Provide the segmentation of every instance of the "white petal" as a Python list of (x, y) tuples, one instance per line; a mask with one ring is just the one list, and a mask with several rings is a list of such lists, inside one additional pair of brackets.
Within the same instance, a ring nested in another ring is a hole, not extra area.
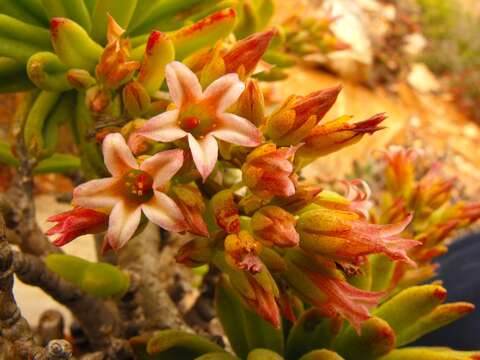
[(78, 206), (89, 208), (113, 208), (122, 199), (121, 192), (121, 185), (119, 184), (120, 178), (105, 178), (101, 179), (91, 180), (76, 187), (73, 192), (73, 203)]
[(107, 135), (103, 141), (102, 147), (105, 165), (110, 173), (114, 176), (121, 176), (133, 168), (134, 169), (138, 168), (138, 165), (132, 153), (127, 145), (123, 136), (119, 133), (114, 133)]
[(195, 74), (185, 65), (177, 61), (169, 63), (166, 67), (166, 79), (170, 95), (174, 103), (180, 108), (185, 104), (191, 102), (195, 102), (199, 100), (202, 94), (201, 86)]
[(238, 145), (249, 147), (258, 146), (261, 142), (261, 133), (256, 127), (256, 126), (246, 119), (236, 115), (228, 113), (224, 113), (219, 116), (218, 128), (210, 133), (212, 135), (221, 140)]
[(175, 109), (175, 110), (168, 111), (154, 117), (147, 121), (134, 135), (138, 136), (138, 135), (146, 137), (146, 138), (161, 142), (168, 142), (177, 140), (186, 136), (188, 134), (179, 127), (177, 121), (179, 114), (179, 110)]
[(182, 166), (183, 164), (183, 151), (178, 149), (174, 150), (171, 150), (160, 152), (146, 160), (140, 165), (140, 169), (148, 173), (154, 180), (154, 189), (157, 189), (169, 181)]
[(193, 159), (197, 169), (202, 177), (204, 182), (213, 170), (215, 166), (218, 156), (218, 146), (217, 142), (214, 137), (209, 134), (206, 135), (203, 139), (199, 140), (196, 139), (189, 133), (188, 138), (189, 145)]
[(137, 229), (141, 219), (141, 210), (140, 206), (127, 204), (122, 201), (115, 206), (110, 214), (108, 228), (106, 236), (109, 243), (115, 251), (125, 245), (128, 240), (132, 237)]
[(210, 84), (203, 94), (202, 102), (207, 103), (219, 113), (224, 112), (229, 107), (236, 102), (246, 87), (244, 85), (239, 78), (237, 73), (231, 73), (221, 77)]
[(164, 193), (157, 191), (156, 190), (151, 200), (141, 205), (141, 207), (146, 217), (155, 224), (168, 231), (177, 232), (185, 230), (187, 227), (185, 220), (180, 210), (174, 201)]

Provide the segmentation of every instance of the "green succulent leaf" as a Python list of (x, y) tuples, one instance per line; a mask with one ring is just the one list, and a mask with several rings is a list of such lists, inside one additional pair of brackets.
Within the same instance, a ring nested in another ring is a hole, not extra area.
[(0, 93), (6, 93), (24, 91), (30, 90), (34, 88), (34, 84), (30, 80), (25, 71), (25, 64), (21, 62), (11, 58), (5, 57), (0, 57)]
[(275, 352), (272, 351), (267, 349), (255, 349), (250, 352), (247, 357), (247, 360), (283, 360), (284, 358)]
[(408, 348), (395, 350), (386, 356), (382, 357), (381, 360), (451, 360), (472, 360), (479, 356), (480, 352), (468, 352), (456, 351), (446, 348), (437, 348), (420, 347), (416, 348)]
[(333, 347), (338, 353), (347, 359), (358, 360), (372, 360), (387, 354), (395, 348), (396, 339), (394, 331), (387, 322), (377, 317), (373, 317), (363, 323), (360, 331), (358, 332), (349, 325), (337, 338)]
[(49, 52), (38, 52), (30, 57), (27, 63), (27, 74), (31, 81), (39, 88), (43, 90), (60, 92), (72, 89), (72, 87), (68, 81), (67, 76), (68, 67), (63, 63), (60, 60), (56, 54)]
[(86, 4), (84, 0), (41, 0), (49, 19), (56, 17), (62, 17), (71, 19), (77, 23), (81, 26), (88, 32), (90, 31), (91, 23), (90, 15)]
[(121, 296), (127, 291), (130, 282), (128, 276), (118, 268), (108, 263), (93, 263), (75, 256), (60, 254), (52, 254), (46, 257), (45, 262), (48, 268), (64, 279), (74, 284), (84, 291), (94, 296), (103, 298), (114, 296)]
[(225, 352), (222, 348), (216, 344), (200, 336), (176, 330), (163, 330), (155, 333), (149, 340), (147, 344), (147, 353), (151, 355), (160, 355), (160, 358), (171, 359), (193, 359), (203, 354)]
[(330, 348), (342, 328), (343, 321), (340, 317), (334, 318), (328, 318), (322, 315), (321, 311), (315, 308), (311, 308), (303, 313), (291, 329), (287, 340), (286, 351), (287, 357), (295, 359), (300, 357), (310, 351), (319, 348)]
[(332, 351), (326, 349), (322, 349), (320, 350), (315, 350), (308, 353), (301, 357), (299, 360), (342, 360), (345, 359), (338, 354)]

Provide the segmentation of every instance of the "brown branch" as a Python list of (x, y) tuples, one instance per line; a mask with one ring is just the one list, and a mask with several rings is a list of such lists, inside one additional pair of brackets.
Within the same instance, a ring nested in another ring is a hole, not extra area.
[(118, 263), (121, 268), (137, 275), (140, 281), (139, 286), (140, 299), (145, 319), (143, 330), (145, 331), (156, 330), (164, 328), (180, 329), (189, 332), (193, 331), (184, 321), (177, 308), (170, 298), (167, 289), (168, 285), (168, 281), (174, 265), (173, 254), (165, 252), (161, 248), (161, 241), (158, 229), (155, 225), (149, 224), (142, 233), (130, 240), (124, 248), (118, 253)]
[(103, 350), (113, 359), (128, 359), (124, 354), (129, 353), (130, 348), (126, 340), (123, 340), (124, 330), (119, 315), (114, 306), (87, 294), (82, 291), (74, 285), (64, 280), (47, 268), (41, 259), (31, 255), (17, 252), (13, 252), (13, 267), (18, 278), (24, 283), (40, 287), (53, 298), (67, 307), (79, 321), (89, 340), (93, 348)]

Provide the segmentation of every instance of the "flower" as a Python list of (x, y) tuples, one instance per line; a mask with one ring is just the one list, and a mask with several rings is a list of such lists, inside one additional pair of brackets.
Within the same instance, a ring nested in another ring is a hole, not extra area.
[(402, 221), (395, 224), (381, 225), (371, 224), (364, 221), (354, 212), (323, 208), (319, 206), (300, 215), (296, 228), (300, 235), (300, 245), (305, 251), (325, 256), (340, 261), (349, 261), (355, 264), (359, 263), (363, 256), (374, 253), (384, 253), (392, 259), (404, 261), (413, 266), (416, 264), (407, 256), (406, 250), (419, 245), (418, 241), (403, 238), (399, 236), (412, 220), (411, 213)]
[(216, 138), (234, 144), (253, 148), (261, 143), (261, 133), (250, 121), (225, 111), (239, 98), (244, 89), (244, 85), (239, 79), (238, 74), (231, 73), (223, 76), (213, 82), (202, 92), (201, 86), (197, 77), (190, 69), (183, 64), (175, 61), (168, 64), (166, 68), (166, 78), (172, 100), (176, 104), (176, 109), (167, 111), (150, 119), (142, 128), (130, 137), (129, 143), (134, 144), (139, 136), (162, 142), (170, 142), (187, 137), (191, 153), (196, 167), (205, 182), (215, 166), (218, 156), (218, 146)]
[(265, 206), (256, 212), (252, 217), (251, 222), (251, 226), (253, 234), (258, 240), (265, 244), (270, 246), (275, 245), (281, 247), (288, 247), (297, 246), (299, 242), (299, 235), (295, 229), (295, 225), (296, 221), (293, 215), (279, 207), (275, 206)]
[(288, 267), (284, 275), (289, 286), (293, 289), (307, 302), (321, 310), (325, 315), (332, 318), (339, 314), (350, 322), (355, 329), (359, 332), (362, 323), (370, 318), (369, 309), (377, 305), (384, 294), (383, 292), (374, 292), (361, 290), (347, 283), (343, 277), (335, 268), (335, 264), (326, 260), (322, 262), (315, 260), (300, 250), (289, 250), (286, 256)]
[(72, 210), (49, 217), (46, 221), (58, 223), (47, 231), (46, 235), (51, 235), (59, 234), (61, 235), (52, 243), (57, 246), (62, 246), (68, 243), (78, 237), (87, 234), (93, 234), (102, 232), (107, 229), (108, 220), (108, 216), (107, 214), (90, 209), (79, 207), (77, 207)]
[(103, 152), (105, 164), (112, 177), (108, 178), (92, 180), (76, 187), (73, 193), (73, 201), (75, 205), (93, 209), (108, 209), (110, 213), (106, 241), (115, 250), (121, 248), (134, 234), (140, 223), (142, 212), (150, 221), (167, 230), (176, 232), (185, 230), (187, 225), (181, 211), (174, 201), (164, 193), (165, 187), (169, 181), (182, 165), (183, 159), (183, 152), (179, 149), (160, 152), (138, 164), (122, 136), (118, 132), (106, 136), (103, 142)]
[(240, 219), (239, 212), (234, 199), (234, 195), (232, 191), (227, 189), (220, 191), (213, 196), (210, 202), (211, 207), (216, 224), (223, 230), (228, 233), (238, 233), (240, 230)]
[(296, 180), (292, 163), (292, 159), (299, 146), (277, 148), (275, 144), (268, 143), (257, 148), (249, 154), (242, 168), (243, 179), (245, 183), (252, 192), (258, 196), (265, 198), (276, 196), (288, 197), (295, 194), (295, 187)]
[(224, 243), (227, 261), (240, 269), (245, 270), (253, 274), (260, 272), (262, 269), (262, 264), (258, 256), (260, 254), (262, 246), (257, 240), (255, 240), (249, 232), (243, 230), (236, 234), (231, 234), (226, 237)]

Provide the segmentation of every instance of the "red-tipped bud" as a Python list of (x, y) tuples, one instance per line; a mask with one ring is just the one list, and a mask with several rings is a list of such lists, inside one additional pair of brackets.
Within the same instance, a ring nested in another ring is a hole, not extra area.
[(267, 49), (271, 39), (277, 31), (273, 29), (262, 32), (253, 34), (235, 44), (233, 48), (228, 51), (223, 57), (225, 64), (227, 73), (237, 72), (243, 76), (247, 76), (253, 72)]
[(57, 234), (61, 235), (52, 243), (57, 246), (62, 246), (68, 243), (78, 237), (87, 234), (94, 234), (106, 231), (108, 223), (108, 216), (107, 214), (90, 209), (79, 207), (77, 207), (72, 210), (50, 217), (46, 221), (58, 223), (46, 232), (48, 236)]
[(86, 89), (94, 85), (95, 85), (96, 81), (94, 77), (91, 76), (89, 72), (83, 69), (70, 69), (67, 73), (67, 78), (70, 84), (75, 88), (81, 90)]
[(148, 111), (151, 103), (151, 100), (149, 95), (145, 88), (137, 81), (132, 81), (125, 85), (122, 91), (122, 97), (125, 108), (128, 114), (133, 117), (141, 116), (143, 114)]
[(202, 215), (205, 211), (205, 204), (201, 192), (195, 186), (186, 184), (187, 185), (176, 185), (171, 188), (171, 196), (177, 204), (182, 212), (187, 223), (188, 223), (189, 227), (188, 231), (196, 235), (208, 237), (209, 233)]
[(201, 237), (203, 238), (196, 238), (190, 241), (184, 245), (179, 249), (177, 254), (175, 258), (177, 262), (185, 265), (191, 267), (197, 267), (209, 263), (213, 255), (215, 249), (215, 245), (212, 239)]

